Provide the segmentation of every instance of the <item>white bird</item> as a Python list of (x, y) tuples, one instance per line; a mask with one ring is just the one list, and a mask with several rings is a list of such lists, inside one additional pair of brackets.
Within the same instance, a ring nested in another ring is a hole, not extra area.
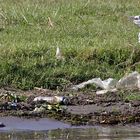
[[(134, 24), (138, 26), (139, 28), (140, 26), (140, 15), (136, 15), (138, 16), (130, 16), (130, 20), (132, 20)], [(138, 41), (140, 44), (140, 31), (138, 34)]]
[(138, 34), (138, 41), (140, 44), (140, 31)]
[(57, 47), (56, 52), (56, 59), (61, 60), (65, 59), (64, 58), (61, 51), (59, 47)]
[(136, 15), (138, 16), (130, 16), (130, 20), (132, 20), (134, 24), (135, 24), (140, 27), (140, 15)]

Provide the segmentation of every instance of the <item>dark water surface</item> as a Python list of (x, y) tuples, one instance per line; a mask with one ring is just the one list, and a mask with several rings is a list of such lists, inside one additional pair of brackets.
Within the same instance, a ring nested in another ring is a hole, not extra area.
[(0, 140), (140, 140), (140, 124), (123, 126), (91, 126), (93, 127), (88, 126), (84, 127), (80, 127), (70, 126), (69, 124), (65, 124), (61, 122), (48, 119), (41, 119), (37, 120), (31, 119), (24, 119), (12, 117), (2, 117), (0, 120), (2, 122), (6, 125), (6, 127), (0, 128)]

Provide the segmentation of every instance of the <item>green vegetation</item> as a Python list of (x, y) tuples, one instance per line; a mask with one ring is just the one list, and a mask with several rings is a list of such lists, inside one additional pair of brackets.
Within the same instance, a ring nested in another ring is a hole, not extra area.
[(129, 100), (127, 101), (134, 100), (140, 100), (140, 93), (138, 92), (133, 92), (129, 93), (128, 91), (127, 95), (124, 96), (124, 100)]
[[(124, 74), (134, 70), (140, 71), (140, 67), (139, 63), (140, 57), (140, 46), (137, 39), (138, 29), (133, 23), (128, 20), (128, 16), (140, 14), (139, 11), (140, 8), (139, 1), (135, 0), (68, 0), (0, 0), (0, 86), (9, 85), (23, 89), (30, 89), (36, 86), (54, 89), (58, 87), (62, 89), (71, 83), (75, 84), (94, 77), (100, 77), (103, 79), (110, 77), (119, 79)], [(55, 57), (55, 52), (58, 45), (64, 54), (65, 60), (63, 61), (57, 61)], [(53, 26), (48, 26), (48, 16), (52, 20)]]

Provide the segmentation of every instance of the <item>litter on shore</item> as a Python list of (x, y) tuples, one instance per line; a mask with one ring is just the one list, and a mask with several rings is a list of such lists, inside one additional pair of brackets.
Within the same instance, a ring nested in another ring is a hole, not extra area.
[(114, 92), (118, 90), (125, 90), (132, 89), (130, 90), (136, 89), (140, 89), (140, 74), (136, 71), (133, 72), (123, 77), (118, 81), (115, 79), (111, 78), (105, 79), (107, 80), (102, 80), (99, 78), (94, 78), (85, 82), (83, 82), (77, 85), (72, 86), (72, 88), (70, 89), (77, 91), (77, 90), (85, 88), (88, 85), (95, 85), (98, 89), (98, 87), (102, 89), (102, 90), (97, 91), (96, 94), (103, 94), (109, 92), (107, 91)]

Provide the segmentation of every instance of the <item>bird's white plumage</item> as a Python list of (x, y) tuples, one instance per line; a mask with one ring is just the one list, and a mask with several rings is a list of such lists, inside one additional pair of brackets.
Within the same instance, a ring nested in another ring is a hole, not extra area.
[[(132, 22), (139, 27), (140, 27), (140, 15), (136, 15), (138, 16), (132, 16), (131, 15), (130, 20), (134, 21)], [(140, 31), (138, 34), (138, 41), (140, 44)]]
[(56, 58), (59, 60), (64, 59), (64, 58), (59, 47), (57, 47), (56, 52)]
[(140, 31), (138, 34), (138, 41), (140, 44)]
[(136, 15), (138, 16), (131, 16), (130, 18), (133, 22), (135, 24), (140, 27), (140, 15)]

